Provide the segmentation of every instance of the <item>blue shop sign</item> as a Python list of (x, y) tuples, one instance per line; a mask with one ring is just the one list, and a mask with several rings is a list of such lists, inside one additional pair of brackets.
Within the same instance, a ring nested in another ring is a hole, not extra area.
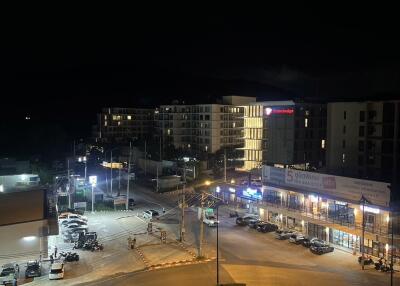
[(242, 190), (242, 195), (239, 197), (241, 197), (252, 200), (262, 200), (262, 194), (261, 190), (257, 189), (254, 189), (249, 187), (244, 190)]

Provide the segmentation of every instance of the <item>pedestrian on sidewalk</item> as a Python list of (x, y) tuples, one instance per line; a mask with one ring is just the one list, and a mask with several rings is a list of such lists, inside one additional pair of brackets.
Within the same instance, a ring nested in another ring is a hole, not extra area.
[(58, 252), (57, 246), (55, 246), (54, 253), (54, 257), (57, 258), (57, 250)]
[(128, 249), (132, 249), (132, 239), (130, 235), (127, 240), (128, 240)]
[(54, 262), (54, 260), (53, 255), (50, 255), (50, 261), (52, 265)]
[(131, 249), (134, 249), (136, 244), (136, 237), (134, 237), (131, 247)]
[(164, 215), (165, 212), (165, 208), (163, 206), (162, 211)]

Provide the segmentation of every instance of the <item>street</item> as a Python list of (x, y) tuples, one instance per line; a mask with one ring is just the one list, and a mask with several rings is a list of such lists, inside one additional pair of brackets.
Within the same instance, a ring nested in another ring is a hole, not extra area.
[[(185, 218), (186, 231), (184, 247), (178, 243), (179, 233), (180, 210), (176, 204), (177, 197), (153, 193), (135, 184), (129, 196), (135, 199), (134, 210), (87, 213), (89, 230), (98, 232), (100, 242), (104, 244), (104, 251), (96, 252), (77, 250), (81, 258), (79, 262), (67, 263), (65, 278), (59, 281), (49, 281), (46, 275), (35, 279), (31, 285), (75, 285), (79, 284), (90, 285), (185, 285), (189, 283), (193, 285), (216, 285), (216, 234), (217, 228), (204, 225), (204, 255), (209, 261), (197, 262), (194, 258), (198, 251), (200, 222), (197, 217), (197, 208), (190, 205), (197, 199), (196, 195), (189, 195)], [(319, 256), (311, 253), (306, 247), (275, 239), (274, 233), (260, 233), (246, 226), (237, 226), (234, 218), (229, 218), (229, 206), (221, 206), (219, 213), (220, 283), (240, 282), (249, 285), (328, 285), (389, 285), (391, 274), (378, 272), (371, 266), (362, 271), (357, 261), (357, 257), (338, 249), (331, 253)], [(153, 221), (153, 234), (147, 234), (148, 221), (142, 217), (142, 211), (153, 208), (161, 213), (160, 219)], [(73, 246), (58, 239), (50, 241), (51, 247), (57, 244), (60, 251), (70, 250)], [(129, 236), (137, 238), (137, 250), (128, 249), (127, 240)], [(159, 230), (165, 230), (167, 234), (167, 243), (161, 244)], [(396, 272), (395, 283), (399, 282)], [(161, 212), (165, 207), (165, 215)]]

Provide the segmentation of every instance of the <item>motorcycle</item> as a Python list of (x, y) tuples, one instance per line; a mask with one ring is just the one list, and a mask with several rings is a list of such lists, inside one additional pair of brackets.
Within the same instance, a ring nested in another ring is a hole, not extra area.
[(62, 257), (64, 257), (64, 261), (68, 262), (79, 261), (79, 255), (76, 253), (66, 252), (68, 253), (61, 252), (60, 255)]
[[(369, 265), (374, 264), (374, 262), (371, 257), (367, 258), (368, 257), (364, 257), (364, 265)], [(361, 264), (362, 262), (362, 256), (358, 257), (358, 263)]]

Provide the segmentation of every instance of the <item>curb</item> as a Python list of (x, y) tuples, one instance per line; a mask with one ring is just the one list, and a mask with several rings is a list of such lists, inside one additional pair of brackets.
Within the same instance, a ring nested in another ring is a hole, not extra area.
[(197, 256), (195, 253), (188, 249), (186, 245), (181, 242), (179, 242), (178, 245), (190, 255), (194, 258), (198, 257)]
[(143, 253), (139, 248), (135, 248), (136, 251), (139, 255), (142, 261), (145, 265), (147, 269), (150, 267), (148, 260), (146, 259)]
[(174, 267), (175, 266), (188, 265), (204, 263), (209, 262), (215, 259), (216, 258), (207, 258), (209, 259), (198, 260), (194, 259), (190, 259), (175, 261), (171, 262), (163, 263), (156, 264), (149, 266), (149, 270), (154, 270), (162, 268)]

